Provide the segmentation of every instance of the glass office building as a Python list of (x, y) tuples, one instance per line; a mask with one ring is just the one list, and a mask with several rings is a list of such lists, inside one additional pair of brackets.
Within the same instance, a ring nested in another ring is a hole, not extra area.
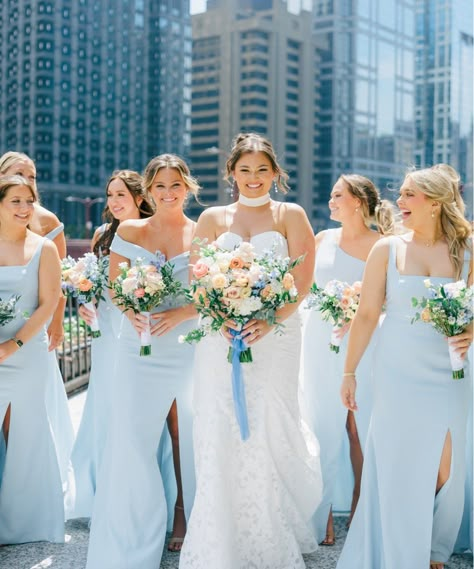
[(413, 162), (414, 138), (414, 100), (415, 0), (342, 0), (338, 1), (314, 0), (314, 32), (320, 55), (320, 102), (316, 112), (319, 134), (318, 149), (314, 156), (316, 190), (313, 197), (317, 229), (324, 228), (328, 221), (327, 201), (332, 185), (341, 173), (357, 172), (372, 179), (382, 191), (399, 184), (407, 167)]
[[(115, 168), (130, 168), (140, 171), (152, 156), (167, 151), (187, 156), (190, 145), (191, 69), (191, 25), (188, 0), (9, 0), (0, 4), (0, 151), (17, 150), (29, 154), (36, 162), (39, 187), (44, 205), (59, 214), (71, 234), (78, 233), (84, 223), (85, 211), (81, 204), (64, 201), (68, 195), (90, 197), (103, 194), (106, 181)], [(95, 224), (99, 223), (103, 204), (96, 204), (90, 213)]]
[(429, 166), (435, 163), (446, 162), (455, 167), (460, 173), (465, 190), (464, 196), (470, 207), (470, 215), (472, 219), (473, 163), (473, 61), (474, 57), (473, 40), (473, 0), (417, 0), (416, 27), (417, 34), (416, 57), (416, 160), (417, 166)]

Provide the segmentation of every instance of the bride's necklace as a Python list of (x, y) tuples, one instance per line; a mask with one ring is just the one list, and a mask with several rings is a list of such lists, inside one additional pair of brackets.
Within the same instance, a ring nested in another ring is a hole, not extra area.
[(442, 235), (438, 237), (433, 239), (427, 239), (425, 238), (417, 240), (420, 243), (426, 247), (430, 248), (437, 244), (441, 239), (442, 241), (443, 236)]
[(270, 194), (268, 193), (258, 197), (252, 198), (247, 197), (240, 193), (238, 200), (240, 204), (250, 207), (258, 207), (266, 204), (271, 201)]

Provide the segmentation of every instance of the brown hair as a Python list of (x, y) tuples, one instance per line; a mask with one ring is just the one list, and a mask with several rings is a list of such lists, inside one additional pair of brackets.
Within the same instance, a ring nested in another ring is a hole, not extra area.
[(2, 202), (6, 196), (9, 189), (13, 187), (22, 186), (27, 187), (30, 191), (35, 202), (37, 198), (36, 194), (32, 185), (28, 180), (21, 176), (17, 175), (9, 175), (7, 176), (0, 176), (0, 202)]
[(151, 159), (145, 169), (143, 176), (145, 189), (149, 193), (154, 180), (159, 171), (164, 168), (174, 169), (180, 174), (184, 182), (189, 193), (191, 193), (198, 202), (198, 197), (200, 186), (196, 179), (191, 175), (190, 170), (186, 162), (178, 156), (173, 154), (162, 154)]
[(364, 223), (368, 228), (373, 223), (376, 227), (378, 232), (385, 235), (393, 234), (395, 230), (395, 217), (393, 211), (393, 206), (390, 201), (381, 199), (379, 190), (371, 180), (361, 175), (355, 174), (343, 174), (339, 179), (343, 181), (351, 195), (359, 199), (361, 206)]
[(279, 165), (275, 151), (270, 141), (259, 134), (255, 133), (240, 133), (233, 139), (231, 151), (226, 163), (226, 174), (224, 179), (228, 181), (235, 169), (236, 163), (244, 154), (251, 153), (261, 152), (265, 154), (269, 160), (271, 164), (273, 172), (276, 176), (275, 182), (277, 186), (283, 193), (287, 193), (289, 188), (287, 183), (288, 175), (286, 171)]
[[(130, 193), (139, 212), (141, 218), (150, 217), (154, 212), (154, 208), (144, 188), (142, 176), (137, 172), (130, 170), (117, 170), (113, 172), (106, 185), (106, 197), (109, 186), (114, 179), (121, 179)], [(120, 221), (113, 216), (107, 204), (102, 215), (104, 221), (109, 224), (103, 233), (99, 237), (94, 245), (93, 251), (96, 256), (109, 254), (112, 241), (119, 225)]]

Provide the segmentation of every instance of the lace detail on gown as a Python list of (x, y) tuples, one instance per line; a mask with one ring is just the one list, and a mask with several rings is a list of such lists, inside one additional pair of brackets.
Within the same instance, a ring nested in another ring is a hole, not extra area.
[[(317, 548), (308, 523), (320, 499), (322, 485), (319, 464), (319, 445), (301, 419), (297, 396), (301, 338), (301, 326), (298, 313), (285, 320), (285, 335), (269, 334), (252, 347), (253, 363), (243, 365), (250, 434), (249, 440), (242, 441), (234, 412), (231, 382), (231, 367), (226, 358), (228, 343), (218, 334), (207, 337), (197, 346), (195, 364), (194, 407), (195, 413), (194, 432), (197, 485), (196, 497), (180, 562), (180, 569), (282, 569), (305, 568), (301, 553), (313, 551)], [(287, 240), (277, 231), (258, 234), (251, 241), (259, 252), (274, 247), (281, 256), (288, 255)], [(217, 239), (219, 245), (232, 250), (242, 238), (227, 231)]]

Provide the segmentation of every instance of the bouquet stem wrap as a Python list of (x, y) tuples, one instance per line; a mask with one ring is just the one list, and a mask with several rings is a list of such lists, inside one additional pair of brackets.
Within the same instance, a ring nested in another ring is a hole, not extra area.
[[(240, 333), (234, 330), (230, 330), (233, 337), (231, 349), (232, 377), (232, 384), (234, 407), (237, 421), (240, 429), (241, 439), (245, 441), (249, 436), (249, 431), (244, 382), (242, 377), (241, 356), (244, 352), (249, 351), (240, 335)], [(251, 359), (245, 361), (252, 361)]]
[(92, 338), (97, 338), (101, 336), (100, 328), (99, 323), (97, 316), (97, 312), (94, 303), (92, 301), (84, 303), (85, 308), (90, 311), (94, 314), (94, 317), (90, 325)]
[(140, 314), (147, 317), (147, 322), (145, 330), (140, 333), (140, 356), (146, 356), (151, 355), (151, 341), (150, 312), (142, 311)]
[(455, 351), (454, 346), (452, 342), (452, 338), (448, 338), (448, 345), (450, 360), (452, 371), (452, 378), (456, 380), (464, 378), (464, 361), (462, 357)]
[(330, 344), (330, 350), (336, 352), (334, 353), (339, 353), (340, 349), (340, 345), (342, 341), (342, 338), (338, 336), (338, 331), (339, 333), (340, 327), (335, 325), (332, 329), (331, 333)]

